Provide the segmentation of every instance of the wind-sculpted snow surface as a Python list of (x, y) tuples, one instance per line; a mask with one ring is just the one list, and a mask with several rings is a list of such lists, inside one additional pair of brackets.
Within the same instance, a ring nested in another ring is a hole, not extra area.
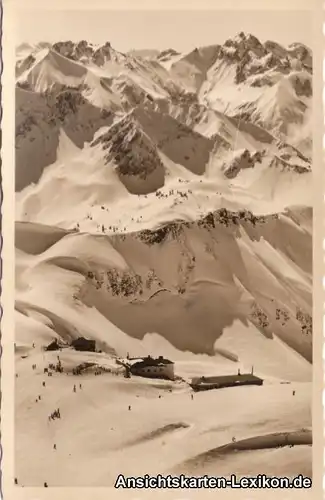
[[(197, 474), (211, 473), (215, 466), (226, 474), (237, 469), (240, 474), (258, 473), (288, 475), (311, 473), (310, 406), (312, 367), (312, 137), (311, 133), (312, 53), (300, 43), (285, 47), (270, 41), (263, 43), (252, 35), (242, 33), (220, 45), (200, 47), (184, 55), (168, 48), (164, 51), (136, 50), (123, 54), (107, 43), (98, 47), (86, 41), (21, 46), (17, 49), (16, 80), (16, 335), (16, 474), (21, 485), (36, 486), (111, 486), (119, 472), (132, 475), (180, 470)], [(125, 357), (164, 356), (175, 362), (175, 380), (123, 379)], [(189, 381), (195, 377), (234, 374), (253, 371), (265, 381), (263, 387), (236, 387), (190, 395)], [(79, 352), (73, 349), (73, 341), (81, 337), (95, 341), (96, 352)], [(63, 417), (57, 421), (47, 417), (58, 405)], [(59, 354), (44, 349), (51, 344), (62, 348)], [(25, 461), (31, 447), (34, 461)]]
[[(144, 230), (138, 233), (111, 236), (70, 233), (36, 257), (34, 271), (29, 270), (25, 280), (21, 269), (20, 285), (22, 293), (21, 302), (30, 302), (25, 295), (37, 296), (40, 284), (35, 282), (35, 290), (31, 278), (39, 267), (50, 273), (57, 271), (76, 281), (73, 287), (72, 307), (96, 310), (130, 336), (141, 339), (146, 332), (157, 332), (179, 349), (212, 354), (215, 342), (235, 320), (249, 321), (265, 335), (278, 337), (309, 361), (312, 355), (311, 328), (311, 235), (299, 226), (299, 212), (294, 212), (296, 223), (287, 213), (260, 217), (244, 211), (237, 213), (223, 209), (196, 222), (172, 222), (156, 230)], [(22, 225), (17, 232), (17, 244), (22, 241)], [(121, 268), (112, 262), (110, 254), (123, 264)], [(289, 247), (295, 239), (299, 237), (300, 245)], [(51, 283), (54, 304), (56, 294), (52, 278)], [(26, 253), (33, 255), (33, 248)], [(30, 285), (26, 289), (28, 275)], [(34, 232), (35, 245), (38, 238)], [(43, 300), (49, 300), (48, 294)], [(86, 333), (88, 326), (83, 327)]]

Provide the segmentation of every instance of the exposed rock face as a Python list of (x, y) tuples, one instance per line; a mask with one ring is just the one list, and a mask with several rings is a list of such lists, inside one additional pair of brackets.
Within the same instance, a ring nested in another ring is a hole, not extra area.
[(159, 157), (157, 150), (150, 139), (140, 128), (132, 118), (128, 118), (117, 123), (110, 128), (108, 132), (96, 139), (92, 144), (94, 146), (101, 144), (106, 153), (105, 157), (107, 162), (114, 162), (118, 175), (123, 183), (131, 193), (140, 194), (144, 194), (155, 191), (164, 185), (164, 177), (165, 173), (163, 164)]
[(291, 77), (291, 81), (293, 85), (293, 87), (297, 95), (297, 96), (301, 97), (301, 96), (309, 98), (312, 96), (312, 82), (311, 78), (305, 78), (300, 75), (294, 75)]

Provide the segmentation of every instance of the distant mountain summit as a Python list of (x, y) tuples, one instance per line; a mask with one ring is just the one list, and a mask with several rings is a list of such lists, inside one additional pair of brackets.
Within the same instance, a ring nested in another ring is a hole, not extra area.
[[(141, 178), (142, 187), (129, 186), (131, 191), (150, 192), (165, 184), (166, 158), (196, 174), (202, 175), (210, 164), (218, 163), (222, 172), (232, 171), (233, 160), (229, 156), (229, 150), (263, 151), (272, 145), (274, 154), (278, 154), (277, 140), (292, 143), (306, 159), (311, 157), (310, 119), (312, 90), (312, 52), (301, 43), (294, 43), (286, 48), (271, 40), (263, 43), (250, 33), (241, 32), (223, 43), (194, 49), (187, 53), (182, 54), (170, 48), (163, 51), (135, 50), (125, 53), (119, 52), (108, 42), (97, 46), (87, 41), (59, 41), (55, 43), (21, 44), (17, 49), (16, 80), (17, 88), (26, 91), (19, 94), (19, 105), (17, 109), (17, 122), (18, 132), (17, 171), (25, 172), (23, 182), (17, 178), (19, 189), (30, 179), (34, 180), (55, 157), (54, 143), (44, 131), (54, 126), (56, 139), (61, 125), (77, 147), (81, 147), (104, 125), (110, 128), (105, 134), (107, 152), (121, 148), (113, 158), (119, 175), (126, 175), (126, 170)], [(25, 165), (27, 144), (35, 140), (40, 148), (35, 164), (38, 174), (28, 174)], [(155, 165), (161, 173), (146, 187), (144, 178)], [(29, 105), (38, 102), (35, 113)]]

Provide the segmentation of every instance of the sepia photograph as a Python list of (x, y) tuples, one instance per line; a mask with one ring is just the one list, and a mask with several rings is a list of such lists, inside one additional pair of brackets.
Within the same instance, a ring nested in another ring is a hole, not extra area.
[(58, 9), (17, 11), (15, 39), (15, 317), (14, 348), (14, 484), (21, 487), (127, 487), (127, 480), (147, 477), (240, 477), (312, 478), (313, 282), (313, 60), (312, 11), (191, 11), (74, 10)]

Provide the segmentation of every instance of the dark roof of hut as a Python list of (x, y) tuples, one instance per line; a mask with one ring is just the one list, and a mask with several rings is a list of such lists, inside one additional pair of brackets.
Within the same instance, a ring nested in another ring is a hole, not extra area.
[(150, 366), (154, 367), (167, 365), (174, 364), (173, 362), (168, 359), (167, 359), (162, 356), (157, 357), (159, 358), (153, 358), (149, 356), (144, 358), (140, 361), (138, 361), (131, 366), (131, 369), (135, 368), (139, 368), (150, 367)]

